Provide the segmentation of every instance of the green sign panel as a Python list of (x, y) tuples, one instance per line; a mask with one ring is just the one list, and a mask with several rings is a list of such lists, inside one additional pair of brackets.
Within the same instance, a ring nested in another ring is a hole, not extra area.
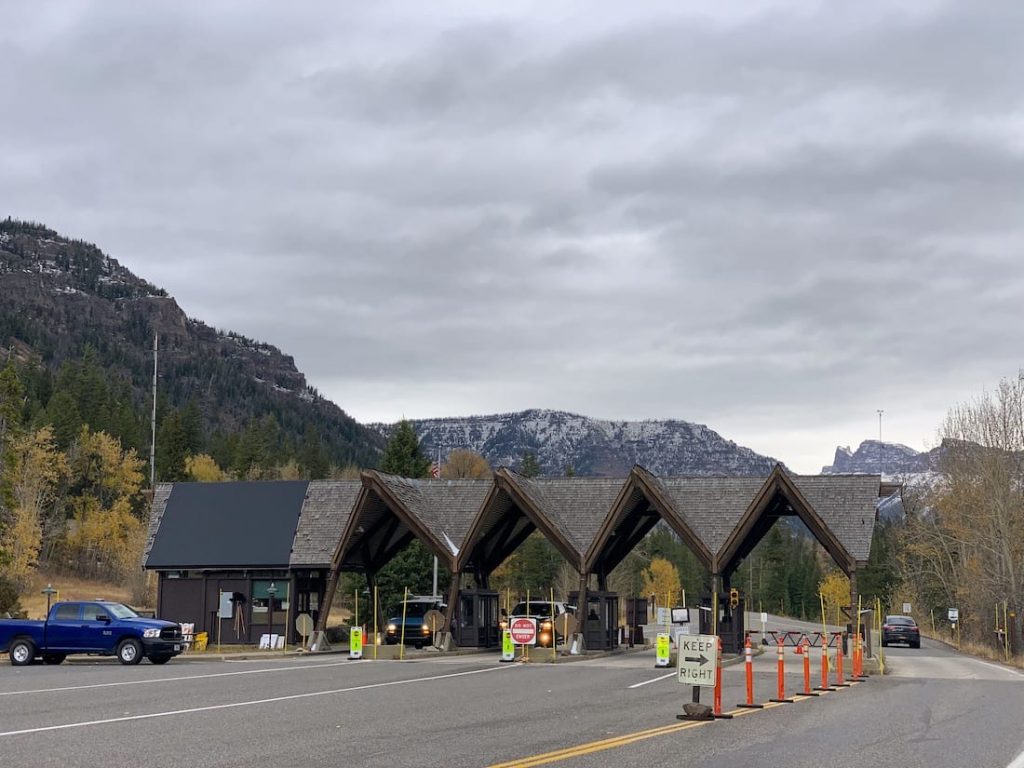
[(502, 660), (509, 661), (513, 660), (515, 656), (515, 648), (510, 630), (507, 629), (502, 631)]
[(350, 629), (349, 645), (351, 658), (361, 658), (363, 651), (363, 646), (362, 629), (359, 627), (354, 627)]
[(670, 635), (667, 633), (658, 633), (656, 637), (656, 662), (657, 666), (669, 666), (670, 660)]

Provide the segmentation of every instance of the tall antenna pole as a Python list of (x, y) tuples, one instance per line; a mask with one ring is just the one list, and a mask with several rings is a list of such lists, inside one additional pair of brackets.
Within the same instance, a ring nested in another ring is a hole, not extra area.
[[(437, 597), (438, 593), (438, 557), (435, 555), (433, 559), (432, 597)], [(437, 464), (438, 470), (440, 473), (441, 452), (440, 445), (437, 448)]]
[(151, 490), (155, 490), (155, 451), (156, 429), (157, 397), (158, 350), (158, 336), (155, 332), (153, 346), (153, 367), (152, 390), (151, 434), (150, 459), (150, 484)]
[(880, 479), (883, 473), (882, 462), (883, 451), (882, 440), (882, 418), (884, 411), (883, 409), (878, 409), (877, 411), (879, 419), (879, 437), (878, 460)]

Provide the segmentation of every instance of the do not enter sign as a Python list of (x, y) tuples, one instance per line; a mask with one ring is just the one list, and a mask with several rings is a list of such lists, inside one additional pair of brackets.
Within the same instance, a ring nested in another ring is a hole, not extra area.
[(523, 617), (511, 619), (509, 629), (513, 642), (518, 645), (535, 645), (537, 637), (537, 624), (536, 619)]

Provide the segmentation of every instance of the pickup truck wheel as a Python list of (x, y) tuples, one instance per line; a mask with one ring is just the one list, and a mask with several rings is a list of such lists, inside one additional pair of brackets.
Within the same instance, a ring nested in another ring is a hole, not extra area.
[(172, 658), (170, 655), (162, 654), (157, 654), (149, 657), (149, 659), (152, 664), (159, 665), (165, 664)]
[(142, 648), (141, 644), (137, 639), (131, 638), (127, 638), (120, 643), (117, 648), (117, 657), (121, 664), (126, 665), (136, 665), (142, 660)]
[(35, 657), (36, 653), (36, 649), (35, 645), (30, 639), (24, 638), (19, 638), (14, 640), (9, 648), (9, 656), (12, 666), (25, 666), (31, 664)]
[(62, 664), (66, 657), (64, 654), (44, 654), (43, 659), (44, 663), (48, 665), (57, 665)]

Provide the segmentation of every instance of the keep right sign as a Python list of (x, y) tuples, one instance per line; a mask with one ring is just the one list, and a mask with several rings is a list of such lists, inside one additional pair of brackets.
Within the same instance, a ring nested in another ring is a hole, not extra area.
[(677, 637), (677, 679), (679, 683), (705, 687), (714, 687), (717, 653), (717, 636), (701, 635), (688, 636), (680, 634)]

